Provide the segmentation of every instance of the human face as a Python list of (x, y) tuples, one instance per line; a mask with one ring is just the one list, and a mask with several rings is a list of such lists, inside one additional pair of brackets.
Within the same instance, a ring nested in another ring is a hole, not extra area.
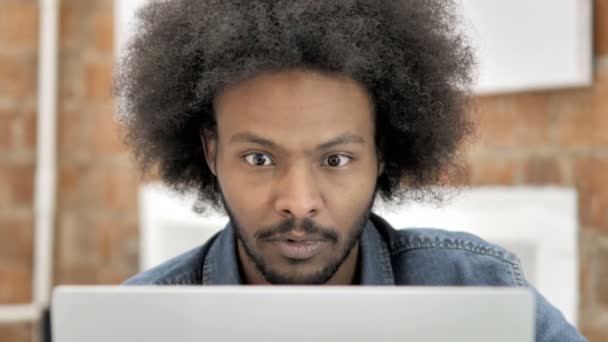
[(360, 84), (350, 79), (308, 71), (295, 70), (263, 74), (228, 87), (219, 94), (214, 104), (217, 122), (216, 134), (206, 133), (204, 137), (208, 165), (218, 179), (226, 209), (236, 232), (239, 257), (248, 281), (253, 283), (320, 284), (352, 281), (358, 252), (358, 238), (368, 218), (375, 192), (377, 178), (382, 167), (377, 156), (374, 138), (374, 116), (369, 95)]

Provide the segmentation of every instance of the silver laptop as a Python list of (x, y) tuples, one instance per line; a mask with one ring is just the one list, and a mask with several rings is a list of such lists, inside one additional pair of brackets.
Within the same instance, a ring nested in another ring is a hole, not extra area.
[(221, 341), (307, 342), (364, 341), (382, 342), (403, 341), (532, 342), (534, 338), (534, 300), (532, 294), (523, 288), (417, 287), (266, 287), (233, 286), (213, 287), (80, 287), (61, 286), (54, 291), (51, 309), (53, 342), (129, 342), (138, 341), (155, 342), (178, 341), (182, 342)]

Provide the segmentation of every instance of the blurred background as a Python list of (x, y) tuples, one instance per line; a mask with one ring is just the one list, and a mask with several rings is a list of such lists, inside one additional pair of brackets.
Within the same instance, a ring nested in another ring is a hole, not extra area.
[[(122, 43), (129, 35), (129, 19), (140, 0), (0, 0), (0, 342), (38, 341), (41, 311), (48, 304), (52, 287), (62, 284), (118, 284), (132, 275), (188, 247), (198, 245), (225, 222), (222, 217), (200, 218), (190, 212), (190, 198), (176, 198), (151, 179), (144, 182), (123, 143), (114, 120), (115, 101), (112, 95), (112, 69)], [(468, 166), (465, 177), (456, 182), (468, 190), (443, 209), (413, 204), (396, 211), (377, 208), (398, 226), (427, 225), (471, 231), (518, 252), (528, 276), (591, 341), (608, 341), (608, 0), (464, 0), (468, 28), (480, 54), (480, 72), (473, 116), (478, 125), (478, 138), (466, 151)]]

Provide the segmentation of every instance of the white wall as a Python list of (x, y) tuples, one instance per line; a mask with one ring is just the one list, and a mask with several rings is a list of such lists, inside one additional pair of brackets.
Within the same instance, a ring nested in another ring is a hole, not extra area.
[(502, 92), (582, 86), (590, 86), (592, 79), (592, 19), (591, 0), (462, 0), (467, 29), (473, 44), (477, 50), (479, 61), (479, 76), (476, 87), (477, 93), (498, 93)]

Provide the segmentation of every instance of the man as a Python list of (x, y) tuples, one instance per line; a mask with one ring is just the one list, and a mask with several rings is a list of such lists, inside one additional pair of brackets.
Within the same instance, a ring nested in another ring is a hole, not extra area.
[[(197, 191), (199, 212), (211, 206), (224, 209), (231, 220), (227, 227), (202, 246), (128, 280), (125, 284), (316, 284), (528, 286), (516, 256), (469, 234), (427, 229), (396, 230), (371, 211), (376, 195), (396, 203), (439, 196), (430, 186), (441, 184), (459, 171), (458, 148), (473, 130), (467, 113), (473, 56), (459, 30), (451, 1), (331, 0), (289, 1), (267, 0), (171, 0), (148, 3), (138, 14), (139, 28), (125, 51), (118, 73), (117, 88), (126, 136), (144, 170), (156, 165), (161, 178), (177, 191)], [(534, 289), (537, 303), (537, 341), (580, 341), (584, 338)]]

